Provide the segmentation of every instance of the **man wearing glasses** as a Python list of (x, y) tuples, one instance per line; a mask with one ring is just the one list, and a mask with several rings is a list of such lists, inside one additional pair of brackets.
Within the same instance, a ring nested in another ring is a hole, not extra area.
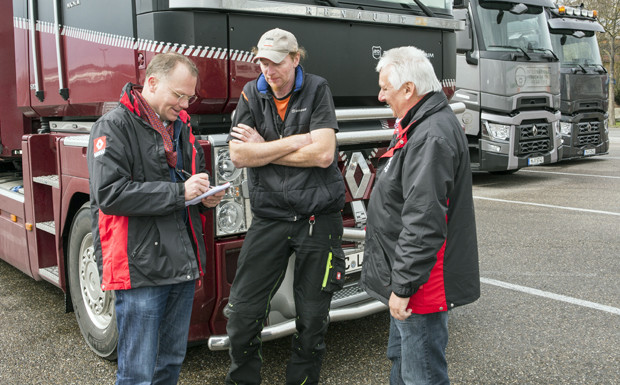
[(117, 349), (118, 357), (117, 384), (176, 383), (185, 354), (196, 280), (204, 274), (206, 252), (200, 215), (201, 211), (218, 204), (224, 192), (205, 198), (198, 205), (185, 207), (185, 202), (197, 197), (210, 188), (203, 151), (191, 131), (189, 115), (184, 110), (196, 99), (195, 90), (199, 71), (191, 60), (181, 54), (167, 53), (154, 56), (147, 69), (144, 87), (138, 87), (130, 83), (124, 87), (119, 106), (99, 119), (92, 128), (88, 150), (93, 241), (103, 290), (115, 290), (116, 298), (115, 307), (119, 337)]

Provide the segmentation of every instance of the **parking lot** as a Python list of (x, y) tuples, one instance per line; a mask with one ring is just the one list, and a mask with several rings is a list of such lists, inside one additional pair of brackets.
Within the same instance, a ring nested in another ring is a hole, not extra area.
[[(475, 304), (453, 310), (450, 317), (449, 370), (453, 384), (620, 384), (620, 128), (610, 130), (611, 144), (609, 155), (521, 170), (513, 175), (498, 176), (482, 173), (473, 175), (483, 295)], [(116, 363), (102, 360), (90, 352), (83, 341), (73, 314), (64, 314), (63, 293), (46, 283), (34, 281), (0, 260), (0, 384), (114, 384)], [(390, 366), (385, 356), (389, 319), (386, 312), (360, 320), (331, 324), (327, 339), (328, 350), (322, 373), (322, 384), (387, 384)], [(222, 384), (229, 363), (227, 352), (211, 352), (203, 345), (190, 348), (181, 375), (180, 384)], [(264, 343), (263, 384), (283, 384), (284, 362), (288, 358), (289, 339)]]

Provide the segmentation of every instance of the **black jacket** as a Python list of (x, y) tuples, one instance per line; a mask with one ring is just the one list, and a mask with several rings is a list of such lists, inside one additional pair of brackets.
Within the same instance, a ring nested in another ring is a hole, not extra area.
[[(162, 136), (135, 113), (134, 101), (129, 92), (132, 86), (129, 82), (125, 87), (118, 107), (101, 117), (92, 128), (87, 154), (90, 179), (90, 201), (93, 220), (92, 229), (95, 253), (104, 290), (120, 290), (185, 282), (199, 278), (206, 263), (206, 255), (199, 204), (185, 209), (184, 184), (176, 180), (167, 163)], [(188, 115), (183, 110), (175, 124), (180, 133), (179, 141), (183, 150), (177, 153), (186, 170), (192, 174), (204, 172), (205, 166), (203, 150), (191, 132)]]
[[(345, 201), (345, 189), (342, 175), (337, 165), (337, 155), (332, 164), (326, 168), (314, 167), (302, 168), (270, 164), (260, 167), (248, 168), (251, 207), (254, 215), (265, 218), (284, 220), (296, 220), (314, 215), (338, 212), (343, 208)], [(297, 134), (306, 133), (318, 128), (334, 128), (337, 132), (337, 122), (331, 93), (327, 81), (319, 76), (307, 74), (298, 66), (296, 72), (296, 82), (289, 102), (284, 121), (280, 118), (273, 100), (273, 95), (263, 75), (245, 86), (236, 109), (233, 126), (243, 123), (256, 128), (266, 142)]]
[(422, 314), (443, 311), (475, 301), (480, 293), (477, 241), (472, 191), (472, 181), (467, 138), (442, 92), (429, 94), (408, 112), (400, 123), (403, 128), (411, 125), (403, 136), (395, 139), (381, 161), (369, 203), (365, 253), (362, 277), (362, 283), (368, 293), (386, 303), (392, 292), (401, 297), (411, 297), (409, 304), (414, 313)]

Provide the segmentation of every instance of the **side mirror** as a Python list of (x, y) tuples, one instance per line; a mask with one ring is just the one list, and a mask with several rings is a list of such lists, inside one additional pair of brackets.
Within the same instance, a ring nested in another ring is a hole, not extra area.
[(463, 20), (465, 23), (465, 30), (456, 30), (456, 47), (457, 53), (462, 53), (473, 50), (473, 34), (472, 27), (468, 13), (466, 9), (454, 9), (454, 16), (456, 20)]

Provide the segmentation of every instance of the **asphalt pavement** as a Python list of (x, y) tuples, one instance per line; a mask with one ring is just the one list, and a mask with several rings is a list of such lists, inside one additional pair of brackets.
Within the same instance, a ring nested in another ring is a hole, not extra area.
[[(513, 175), (498, 176), (482, 173), (473, 175), (483, 295), (476, 303), (452, 310), (449, 321), (450, 337), (448, 349), (449, 373), (453, 384), (620, 384), (620, 128), (610, 130), (611, 149), (608, 155), (521, 170)], [(50, 284), (35, 281), (0, 260), (0, 384), (114, 384), (116, 363), (100, 359), (89, 350), (83, 340), (73, 314), (64, 314), (64, 294)], [(388, 384), (390, 364), (385, 357), (389, 319), (386, 312), (363, 319), (331, 324), (327, 338), (328, 350), (322, 369), (322, 384)], [(204, 345), (189, 348), (179, 384), (222, 384), (229, 362), (227, 352), (212, 352)], [(284, 367), (290, 343), (286, 338), (264, 344), (263, 384), (283, 384)]]

